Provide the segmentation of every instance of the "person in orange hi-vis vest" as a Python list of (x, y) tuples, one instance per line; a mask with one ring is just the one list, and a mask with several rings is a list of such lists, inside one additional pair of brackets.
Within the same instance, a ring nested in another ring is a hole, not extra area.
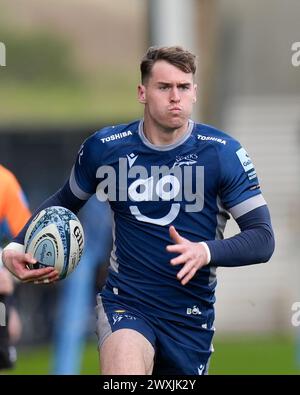
[(16, 309), (12, 303), (12, 296), (14, 287), (12, 275), (2, 266), (1, 255), (1, 247), (19, 232), (30, 217), (31, 213), (29, 209), (21, 187), (18, 181), (12, 172), (0, 164), (0, 369), (12, 368), (16, 360), (16, 351), (14, 346), (21, 334), (21, 324), (19, 316)]

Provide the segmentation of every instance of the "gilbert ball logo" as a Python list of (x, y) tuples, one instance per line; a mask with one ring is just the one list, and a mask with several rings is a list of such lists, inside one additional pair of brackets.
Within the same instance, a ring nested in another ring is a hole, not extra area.
[(0, 66), (4, 67), (5, 65), (6, 67), (6, 48), (4, 43), (0, 42)]

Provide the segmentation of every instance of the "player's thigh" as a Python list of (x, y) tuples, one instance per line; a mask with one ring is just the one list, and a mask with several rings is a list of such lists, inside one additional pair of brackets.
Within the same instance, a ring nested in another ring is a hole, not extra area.
[(152, 371), (153, 360), (155, 352), (156, 337), (155, 332), (150, 322), (143, 316), (123, 307), (116, 303), (103, 301), (100, 295), (98, 295), (96, 313), (97, 311), (97, 334), (99, 342), (101, 369), (103, 374), (150, 374)]
[(111, 333), (104, 341), (100, 349), (100, 360), (102, 375), (112, 374), (119, 375), (125, 374), (142, 375), (151, 374), (153, 369), (154, 351), (152, 344), (148, 341), (144, 335), (133, 329), (123, 328)]
[[(213, 350), (212, 343), (214, 332), (214, 328), (203, 328), (200, 326), (193, 327), (189, 325), (191, 320), (187, 318), (186, 325), (179, 325), (174, 322), (160, 320), (159, 324), (156, 328), (157, 343), (157, 350), (153, 374), (174, 375), (201, 375), (206, 374), (208, 369), (209, 359)], [(206, 321), (205, 316), (202, 321)]]

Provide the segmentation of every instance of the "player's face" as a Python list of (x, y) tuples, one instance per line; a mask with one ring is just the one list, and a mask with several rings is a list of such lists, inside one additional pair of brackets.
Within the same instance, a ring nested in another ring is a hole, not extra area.
[(139, 101), (145, 105), (145, 118), (160, 128), (166, 131), (176, 130), (186, 128), (188, 120), (192, 114), (193, 105), (196, 101), (196, 86), (194, 83), (192, 73), (185, 73), (178, 68), (165, 61), (157, 61), (154, 65), (150, 76), (145, 84), (139, 86), (138, 93)]

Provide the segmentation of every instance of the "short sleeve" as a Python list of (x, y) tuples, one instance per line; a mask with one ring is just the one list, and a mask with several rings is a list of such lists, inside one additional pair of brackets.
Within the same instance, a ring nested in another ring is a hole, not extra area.
[(237, 218), (256, 208), (266, 204), (266, 203), (261, 193), (259, 182), (255, 168), (255, 167), (247, 151), (236, 141), (232, 141), (227, 150), (223, 150), (220, 156), (221, 178), (221, 200), (225, 208), (230, 211), (234, 218)]

